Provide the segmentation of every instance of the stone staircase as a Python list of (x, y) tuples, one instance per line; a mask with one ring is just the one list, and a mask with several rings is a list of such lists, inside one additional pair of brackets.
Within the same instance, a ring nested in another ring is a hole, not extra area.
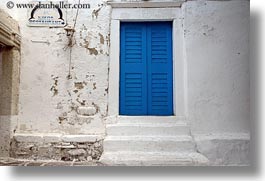
[(110, 165), (146, 166), (165, 165), (207, 165), (208, 161), (206, 157), (196, 152), (196, 147), (194, 141), (191, 136), (189, 127), (186, 122), (180, 121), (176, 121), (173, 117), (162, 120), (157, 117), (144, 118), (144, 120), (132, 118), (127, 118), (125, 117), (118, 120), (117, 124), (111, 124), (107, 125), (107, 136), (103, 143), (104, 152), (100, 160), (103, 164)]

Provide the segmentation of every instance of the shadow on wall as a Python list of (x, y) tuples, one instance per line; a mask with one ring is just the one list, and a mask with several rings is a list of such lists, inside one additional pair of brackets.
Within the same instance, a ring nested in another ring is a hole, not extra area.
[(55, 168), (47, 167), (39, 169), (20, 167), (13, 167), (11, 173), (14, 178), (23, 178), (34, 177), (38, 178), (42, 177), (51, 178), (58, 178), (62, 176), (66, 176), (70, 179), (82, 178), (103, 176), (107, 178), (118, 176), (136, 176), (140, 177), (149, 176), (165, 178), (163, 177), (182, 176), (190, 176), (194, 177), (201, 176), (212, 176), (225, 177), (229, 176), (256, 177), (261, 174), (261, 165), (260, 161), (261, 155), (260, 148), (261, 140), (261, 126), (260, 109), (261, 105), (260, 100), (261, 95), (260, 86), (260, 82), (261, 46), (260, 38), (261, 36), (261, 15), (257, 12), (251, 12), (250, 23), (250, 61), (251, 87), (251, 152), (251, 162), (252, 166), (246, 167), (175, 167), (146, 167), (142, 168), (138, 167), (112, 167), (88, 168), (84, 167), (80, 168), (74, 167), (76, 168), (59, 167)]

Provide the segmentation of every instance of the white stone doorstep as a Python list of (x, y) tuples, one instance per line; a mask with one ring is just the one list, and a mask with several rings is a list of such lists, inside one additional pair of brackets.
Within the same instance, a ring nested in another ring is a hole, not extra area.
[(41, 142), (48, 143), (69, 142), (94, 142), (99, 141), (104, 139), (104, 136), (102, 135), (66, 135), (54, 133), (17, 133), (12, 137), (18, 142), (22, 142), (41, 143)]

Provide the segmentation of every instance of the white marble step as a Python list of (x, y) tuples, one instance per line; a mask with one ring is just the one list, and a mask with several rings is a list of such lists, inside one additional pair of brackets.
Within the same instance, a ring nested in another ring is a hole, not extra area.
[(117, 119), (119, 124), (120, 123), (125, 123), (140, 124), (144, 124), (149, 123), (153, 124), (158, 123), (183, 123), (184, 121), (182, 119), (178, 118), (175, 116), (119, 116)]
[(109, 125), (106, 127), (107, 131), (107, 135), (112, 136), (170, 136), (185, 135), (189, 135), (189, 128), (186, 123), (182, 122), (180, 123), (121, 123), (117, 124)]
[(156, 152), (161, 152), (165, 151), (170, 152), (178, 152), (180, 151), (191, 152), (195, 150), (195, 146), (191, 137), (189, 136), (107, 136), (103, 143), (104, 145), (104, 151), (108, 152), (123, 151), (131, 151)]
[(208, 159), (202, 155), (198, 153), (194, 152), (161, 152), (133, 152), (129, 151), (125, 152), (124, 151), (120, 151), (118, 152), (104, 152), (100, 160), (100, 162), (107, 165), (126, 166), (189, 166), (208, 165)]

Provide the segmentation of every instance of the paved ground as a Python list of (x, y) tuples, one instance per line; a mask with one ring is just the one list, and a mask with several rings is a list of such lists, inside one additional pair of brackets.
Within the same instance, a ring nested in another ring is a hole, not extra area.
[(0, 156), (0, 166), (104, 166), (100, 163), (96, 162), (82, 162), (70, 161), (72, 162), (66, 161), (50, 161), (36, 160), (38, 161), (30, 160), (21, 160), (10, 158), (1, 158)]

